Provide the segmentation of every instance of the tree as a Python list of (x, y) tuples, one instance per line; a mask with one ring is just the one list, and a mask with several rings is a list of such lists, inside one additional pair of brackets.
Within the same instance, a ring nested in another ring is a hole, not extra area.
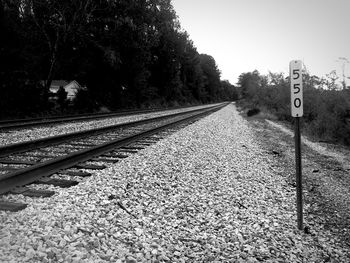
[(67, 104), (67, 94), (68, 94), (65, 90), (63, 86), (60, 86), (57, 92), (57, 102), (60, 106), (60, 107), (62, 110), (66, 108)]
[(6, 117), (9, 115), (17, 115), (23, 112), (27, 114), (32, 111), (38, 111), (47, 106), (47, 95), (41, 89), (36, 80), (33, 76), (36, 70), (32, 66), (32, 55), (27, 48), (26, 33), (23, 23), (23, 17), (20, 16), (20, 1), (11, 1), (0, 1), (0, 30), (2, 33), (2, 41), (0, 41), (0, 106), (1, 110), (0, 117)]
[[(347, 78), (345, 74), (345, 68), (346, 64), (349, 64), (350, 63), (348, 59), (344, 57), (340, 57), (339, 56), (338, 61), (342, 63), (342, 75), (343, 79), (341, 84), (342, 84), (343, 89), (346, 89), (347, 88), (346, 79)], [(348, 78), (350, 79), (349, 76)]]
[(103, 106), (113, 109), (156, 104), (182, 104), (195, 102), (209, 102), (224, 99), (228, 85), (220, 85), (220, 72), (213, 57), (204, 54), (200, 55), (186, 32), (182, 29), (170, 0), (98, 0), (55, 1), (43, 0), (1, 0), (0, 5), (0, 27), (6, 37), (1, 41), (0, 74), (2, 78), (0, 102), (6, 108), (14, 101), (13, 105), (29, 96), (31, 100), (25, 103), (38, 111), (49, 110), (48, 91), (52, 79), (74, 79), (87, 88), (86, 92), (81, 93), (81, 99), (74, 101), (82, 108), (96, 109)]
[(220, 72), (218, 68), (214, 58), (212, 56), (205, 54), (201, 54), (200, 57), (200, 62), (204, 77), (204, 88), (208, 94), (207, 101), (217, 101), (218, 99), (218, 91), (220, 87)]
[(220, 97), (221, 100), (231, 100), (233, 101), (239, 99), (239, 96), (237, 88), (233, 85), (227, 80), (222, 80), (224, 81), (221, 81)]
[(336, 83), (339, 78), (337, 75), (335, 70), (331, 71), (328, 75), (327, 73), (326, 76), (328, 79), (326, 81), (327, 88), (331, 90), (335, 90), (339, 88), (338, 84)]
[(243, 97), (246, 97), (250, 99), (255, 99), (259, 97), (258, 94), (260, 86), (261, 88), (262, 79), (263, 79), (259, 72), (256, 69), (255, 71), (241, 74), (238, 79), (238, 84), (240, 85), (241, 89), (241, 93)]
[(44, 53), (44, 62), (47, 66), (43, 72), (45, 72), (44, 78), (46, 90), (48, 89), (55, 74), (57, 64), (60, 60), (61, 51), (66, 47), (69, 39), (76, 39), (76, 33), (80, 31), (88, 21), (88, 19), (92, 14), (95, 9), (94, 0), (87, 0), (67, 1), (69, 0), (59, 1), (33, 0), (22, 0), (23, 9), (22, 16), (35, 25), (41, 40), (45, 44)]

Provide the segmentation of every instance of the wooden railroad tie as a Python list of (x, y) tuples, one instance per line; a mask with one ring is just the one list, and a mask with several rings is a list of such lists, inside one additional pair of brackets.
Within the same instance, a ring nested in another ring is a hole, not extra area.
[(21, 194), (25, 196), (34, 197), (49, 197), (55, 194), (55, 192), (54, 191), (37, 189), (33, 189), (26, 187), (17, 187), (10, 191), (11, 194)]
[(7, 211), (16, 212), (21, 210), (27, 207), (27, 204), (11, 202), (7, 201), (0, 201), (0, 210)]

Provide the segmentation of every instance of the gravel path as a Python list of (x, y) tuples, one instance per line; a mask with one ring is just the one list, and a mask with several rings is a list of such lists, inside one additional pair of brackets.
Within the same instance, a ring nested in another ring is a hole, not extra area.
[(0, 262), (99, 262), (350, 262), (349, 252), (335, 236), (320, 225), (315, 227), (319, 231), (308, 234), (296, 230), (295, 201), (295, 188), (289, 185), (276, 159), (257, 142), (251, 125), (238, 114), (233, 104), (183, 129), (109, 168), (99, 172), (74, 187), (58, 190), (57, 194), (47, 199), (22, 198), (30, 203), (27, 209), (16, 213), (0, 212)]
[[(59, 135), (69, 133), (76, 132), (89, 129), (99, 128), (107, 126), (120, 124), (129, 122), (142, 120), (148, 118), (152, 118), (182, 112), (208, 107), (208, 105), (202, 105), (189, 108), (172, 110), (161, 111), (157, 112), (133, 115), (121, 117), (113, 117), (104, 119), (100, 119), (87, 121), (80, 121), (57, 124), (52, 124), (44, 126), (36, 126), (32, 128), (26, 128), (18, 130), (0, 131), (0, 146), (21, 142), (33, 140), (41, 138)], [(217, 104), (213, 104), (209, 106), (213, 106)]]
[[(313, 142), (309, 140), (304, 136), (301, 136), (301, 142), (303, 143), (315, 151), (322, 155), (328, 156), (335, 159), (336, 161), (340, 162), (344, 169), (350, 169), (350, 156), (348, 151), (347, 155), (346, 155), (339, 153), (339, 151), (336, 152), (324, 146), (323, 146), (319, 143)], [(269, 120), (266, 120), (269, 124), (279, 129), (288, 135), (294, 137), (294, 132), (279, 124)]]

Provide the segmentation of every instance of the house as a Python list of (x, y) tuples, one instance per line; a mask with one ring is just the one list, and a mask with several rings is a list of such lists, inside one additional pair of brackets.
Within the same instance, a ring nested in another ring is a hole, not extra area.
[(74, 80), (70, 81), (60, 80), (52, 80), (49, 90), (52, 95), (52, 97), (56, 97), (56, 95), (60, 87), (63, 87), (64, 89), (67, 93), (67, 99), (71, 101), (75, 98), (76, 95), (78, 90), (82, 88), (78, 82)]

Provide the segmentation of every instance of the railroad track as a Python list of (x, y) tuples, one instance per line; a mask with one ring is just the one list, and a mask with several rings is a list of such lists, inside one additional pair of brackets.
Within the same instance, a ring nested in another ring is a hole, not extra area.
[[(29, 185), (33, 183), (40, 184), (51, 184), (62, 187), (67, 187), (78, 184), (78, 181), (63, 179), (55, 179), (50, 176), (56, 174), (66, 176), (78, 176), (83, 177), (92, 175), (83, 170), (93, 170), (106, 168), (105, 163), (111, 163), (116, 162), (141, 149), (157, 141), (156, 134), (171, 129), (173, 127), (190, 123), (198, 119), (222, 108), (228, 104), (221, 104), (221, 105), (208, 108), (195, 110), (123, 124), (116, 125), (85, 131), (52, 137), (0, 147), (0, 196), (8, 193), (15, 194), (20, 194), (35, 197), (45, 197), (53, 195), (53, 191), (33, 189)], [(0, 201), (0, 210), (18, 211), (26, 207), (26, 204), (3, 201)]]
[(125, 111), (119, 112), (106, 113), (84, 114), (72, 116), (56, 116), (44, 118), (19, 119), (13, 120), (4, 120), (0, 121), (0, 130), (5, 130), (23, 128), (45, 125), (62, 123), (80, 121), (109, 118), (140, 114), (154, 112), (158, 109), (153, 109), (151, 110)]
[[(109, 118), (126, 116), (150, 113), (160, 111), (168, 111), (172, 110), (181, 109), (178, 107), (175, 107), (166, 109), (156, 108), (144, 110), (126, 110), (122, 111), (105, 113), (83, 114), (75, 115), (55, 116), (40, 118), (17, 119), (13, 120), (0, 120), (0, 130), (6, 130), (31, 127), (45, 125), (62, 123), (82, 121), (102, 119)], [(181, 107), (182, 110), (185, 107)]]

